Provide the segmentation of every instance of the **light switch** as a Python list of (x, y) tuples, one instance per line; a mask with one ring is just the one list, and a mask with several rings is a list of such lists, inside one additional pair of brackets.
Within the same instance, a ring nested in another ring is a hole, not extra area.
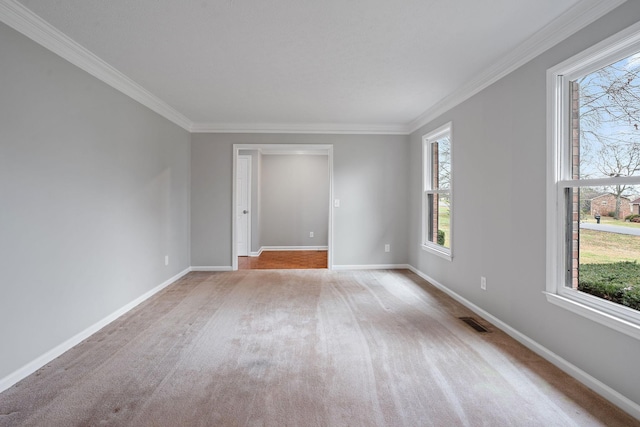
[(340, 201), (339, 199), (335, 199), (334, 202), (334, 207), (338, 208), (339, 206), (340, 208)]

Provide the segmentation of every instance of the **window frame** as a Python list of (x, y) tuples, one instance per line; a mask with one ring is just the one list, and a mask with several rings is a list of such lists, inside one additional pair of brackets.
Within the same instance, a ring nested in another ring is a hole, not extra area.
[(640, 312), (632, 309), (565, 286), (568, 257), (568, 249), (566, 241), (568, 207), (565, 192), (567, 188), (610, 185), (615, 184), (640, 184), (640, 176), (590, 179), (572, 179), (570, 122), (571, 106), (570, 82), (619, 60), (640, 52), (640, 23), (631, 26), (584, 51), (547, 70), (547, 172), (546, 289), (544, 293), (549, 302), (625, 334), (640, 340)]
[[(450, 203), (453, 207), (453, 134), (452, 121), (445, 124), (424, 135), (422, 139), (422, 174), (422, 219), (421, 246), (422, 250), (429, 252), (445, 259), (451, 261), (453, 257), (453, 225), (454, 209), (451, 207), (449, 221), (449, 248), (443, 246), (431, 241), (428, 239), (429, 229), (426, 224), (427, 219), (429, 215), (427, 204), (430, 195), (448, 194)], [(450, 168), (449, 173), (449, 185), (448, 189), (432, 188), (432, 167), (433, 157), (432, 144), (447, 136), (449, 137), (450, 150), (449, 157)]]

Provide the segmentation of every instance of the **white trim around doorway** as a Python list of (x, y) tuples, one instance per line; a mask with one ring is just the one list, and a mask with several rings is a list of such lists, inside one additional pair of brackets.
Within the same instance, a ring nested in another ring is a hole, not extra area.
[[(241, 150), (255, 150), (268, 153), (276, 152), (280, 154), (315, 154), (328, 156), (329, 180), (329, 195), (327, 201), (329, 207), (328, 224), (328, 244), (327, 248), (328, 268), (329, 270), (333, 269), (333, 194), (333, 144), (233, 144), (232, 181), (232, 240), (231, 251), (232, 271), (238, 270), (237, 246), (236, 237), (236, 217), (235, 213), (236, 197), (236, 189), (237, 159)], [(249, 250), (251, 254), (251, 248)]]

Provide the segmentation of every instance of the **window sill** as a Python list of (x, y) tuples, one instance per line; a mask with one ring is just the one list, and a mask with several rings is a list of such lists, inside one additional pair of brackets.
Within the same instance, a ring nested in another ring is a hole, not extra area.
[(441, 249), (440, 247), (430, 246), (432, 245), (421, 244), (421, 249), (427, 252), (431, 253), (449, 261), (452, 261), (452, 256), (450, 251), (448, 250)]
[(619, 332), (640, 340), (640, 325), (629, 322), (597, 309), (557, 294), (548, 292), (543, 292), (546, 296), (548, 302), (568, 310), (574, 313), (611, 328)]

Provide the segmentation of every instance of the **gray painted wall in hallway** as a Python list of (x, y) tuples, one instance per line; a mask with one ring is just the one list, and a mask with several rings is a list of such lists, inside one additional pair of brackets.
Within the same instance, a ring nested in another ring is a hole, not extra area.
[[(0, 23), (0, 88), (0, 259), (0, 333), (1, 339), (0, 380), (159, 285), (189, 266), (189, 226), (190, 134), (4, 25)], [(164, 255), (170, 256), (170, 266), (164, 266)]]
[[(640, 2), (627, 2), (617, 9), (412, 134), (410, 145), (410, 263), (449, 288), (640, 405), (640, 372), (637, 368), (640, 345), (639, 341), (550, 304), (542, 293), (545, 289), (546, 176), (546, 70), (624, 28), (640, 20)], [(449, 121), (453, 122), (454, 253), (453, 262), (449, 262), (420, 250), (421, 180), (421, 136)], [(487, 291), (480, 290), (480, 276), (487, 276)]]
[[(408, 136), (354, 135), (243, 134), (192, 134), (192, 266), (231, 266), (231, 205), (233, 144), (334, 144), (334, 197), (341, 200), (341, 208), (334, 208), (334, 265), (387, 264), (405, 263), (408, 258), (407, 247), (407, 190)], [(384, 253), (384, 243), (391, 244), (391, 253)]]
[[(261, 225), (260, 242), (262, 246), (328, 246), (329, 196), (329, 183), (328, 156), (320, 155), (265, 155), (262, 159), (262, 170), (260, 180), (261, 203), (260, 214)], [(313, 239), (308, 235), (313, 231)]]

